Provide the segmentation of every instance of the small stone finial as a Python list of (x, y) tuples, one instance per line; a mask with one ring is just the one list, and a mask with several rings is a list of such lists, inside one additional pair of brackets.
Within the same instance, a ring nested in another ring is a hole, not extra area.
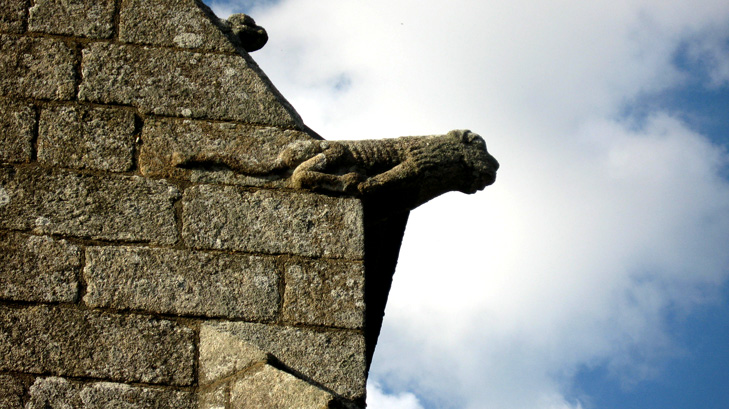
[(257, 25), (256, 24), (253, 18), (245, 14), (233, 14), (227, 19), (227, 23), (231, 29), (232, 33), (238, 37), (244, 49), (248, 52), (256, 51), (262, 48), (268, 41), (268, 36), (264, 28)]

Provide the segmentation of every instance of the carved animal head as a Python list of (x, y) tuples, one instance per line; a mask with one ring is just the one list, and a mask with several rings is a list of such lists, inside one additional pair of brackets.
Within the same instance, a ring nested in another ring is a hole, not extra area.
[(445, 137), (456, 139), (459, 143), (461, 160), (465, 167), (464, 172), (460, 175), (462, 179), (459, 184), (457, 190), (466, 193), (474, 193), (494, 183), (499, 165), (498, 161), (488, 152), (485, 142), (481, 136), (468, 130), (452, 130)]

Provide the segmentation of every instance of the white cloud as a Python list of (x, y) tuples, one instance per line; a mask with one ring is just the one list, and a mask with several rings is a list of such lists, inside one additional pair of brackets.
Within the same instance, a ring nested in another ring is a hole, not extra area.
[[(269, 31), (270, 43), (253, 56), (311, 127), (329, 139), (370, 138), (433, 133), (468, 127), (483, 135), (502, 166), (496, 184), (475, 196), (448, 194), (412, 212), (371, 376), (390, 390), (415, 392), (423, 407), (494, 408), (582, 408), (582, 402), (569, 397), (572, 377), (579, 368), (605, 364), (628, 383), (656, 375), (664, 358), (679, 353), (664, 320), (667, 308), (686, 313), (717, 298), (716, 287), (727, 279), (729, 260), (724, 247), (729, 240), (729, 184), (720, 175), (729, 164), (725, 153), (674, 117), (657, 111), (638, 121), (619, 116), (626, 104), (685, 83), (690, 75), (672, 64), (681, 46), (692, 59), (705, 61), (715, 87), (728, 83), (726, 42), (729, 24), (729, 2), (705, 0), (494, 1), (479, 3), (467, 1), (288, 0), (252, 16)], [(383, 399), (383, 405), (419, 405), (407, 395), (386, 398), (375, 387), (369, 399)]]
[(381, 390), (381, 386), (375, 382), (369, 382), (367, 386), (367, 407), (370, 409), (423, 409), (415, 396), (411, 393), (388, 394)]

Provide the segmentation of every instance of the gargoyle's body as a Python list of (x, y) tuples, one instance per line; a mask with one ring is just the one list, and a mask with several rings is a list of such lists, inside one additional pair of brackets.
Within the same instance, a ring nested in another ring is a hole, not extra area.
[(411, 209), (445, 192), (456, 190), (466, 193), (473, 193), (493, 183), (499, 164), (487, 151), (485, 141), (476, 134), (466, 130), (456, 130), (444, 135), (405, 137), (392, 139), (349, 141), (302, 141), (291, 144), (279, 155), (275, 167), (279, 169), (294, 169), (290, 179), (296, 187), (356, 194), (358, 195), (396, 198), (404, 206)]

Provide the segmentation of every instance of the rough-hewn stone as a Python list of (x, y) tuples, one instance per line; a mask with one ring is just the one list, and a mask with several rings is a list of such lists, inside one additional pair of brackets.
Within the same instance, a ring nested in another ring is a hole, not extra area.
[(183, 195), (183, 237), (186, 243), (194, 248), (238, 250), (273, 254), (290, 253), (308, 256), (340, 257), (358, 259), (363, 257), (362, 209), (359, 200), (348, 198), (333, 198), (314, 194), (263, 190), (251, 192), (237, 187), (201, 185), (187, 189)]
[(140, 170), (143, 175), (192, 179), (205, 177), (200, 173), (229, 173), (226, 183), (235, 180), (230, 169), (223, 166), (215, 166), (224, 159), (238, 163), (240, 168), (256, 169), (266, 163), (274, 161), (281, 150), (293, 141), (310, 139), (312, 137), (300, 131), (282, 129), (271, 127), (261, 127), (222, 122), (160, 118), (149, 118), (145, 122), (142, 134), (143, 143), (140, 150), (139, 161)]
[(74, 67), (75, 59), (73, 50), (61, 41), (53, 39), (41, 38), (20, 37), (9, 35), (0, 35), (0, 95), (29, 98), (56, 100), (70, 99), (74, 97), (76, 76)]
[(0, 0), (0, 31), (19, 33), (23, 31), (24, 22), (27, 17), (28, 0)]
[(115, 0), (34, 0), (34, 6), (30, 8), (29, 31), (94, 38), (109, 38), (113, 33), (113, 24), (115, 4)]
[(279, 297), (278, 287), (280, 274), (273, 258), (256, 256), (216, 254), (165, 249), (155, 249), (136, 247), (88, 247), (84, 275), (87, 285), (87, 292), (83, 299), (89, 306), (141, 310), (153, 312), (214, 317), (239, 318), (261, 321), (275, 318), (279, 308)]
[(85, 385), (76, 383), (72, 383), (65, 379), (56, 377), (37, 379), (30, 389), (30, 399), (25, 409), (44, 409), (48, 408), (71, 409), (104, 409), (108, 408), (163, 409), (173, 408), (180, 409), (196, 409), (196, 400), (192, 394), (188, 392), (161, 390), (108, 382), (101, 382)]
[(159, 0), (155, 1), (141, 0), (122, 0), (120, 12), (120, 40), (131, 43), (202, 49), (227, 52), (236, 52), (230, 41), (217, 26), (213, 23), (213, 19), (217, 19), (210, 10), (199, 1), (193, 0)]
[(294, 371), (348, 399), (357, 399), (364, 396), (366, 375), (365, 350), (364, 336), (346, 331), (316, 331), (308, 329), (291, 327), (280, 327), (253, 323), (229, 322), (213, 325), (214, 329), (221, 332), (227, 331), (240, 340), (260, 349), (269, 352), (284, 365)]
[(253, 63), (238, 55), (206, 54), (167, 49), (96, 43), (83, 50), (83, 79), (78, 96), (83, 100), (94, 102), (133, 105), (145, 113), (169, 116), (232, 120), (286, 127), (303, 127), (301, 120), (270, 83), (256, 71)]
[(237, 409), (257, 409), (261, 408), (274, 409), (326, 409), (334, 399), (333, 395), (287, 373), (277, 369), (269, 365), (265, 365), (258, 371), (232, 383), (230, 393), (230, 400), (231, 406)]
[(289, 323), (339, 327), (358, 329), (363, 327), (365, 310), (364, 297), (364, 267), (362, 263), (342, 262), (337, 263), (314, 260), (299, 260), (287, 266), (285, 277), (285, 287), (283, 313), (284, 320)]
[(198, 409), (225, 409), (229, 408), (228, 404), (229, 398), (229, 385), (224, 383), (222, 384), (210, 389), (203, 389), (198, 391)]
[(132, 241), (146, 241), (171, 244), (177, 241), (178, 236), (172, 203), (179, 195), (177, 188), (164, 181), (150, 180), (134, 176), (108, 176), (80, 175), (72, 172), (47, 170), (35, 168), (0, 168), (0, 227), (9, 229), (28, 230), (43, 234), (56, 234), (97, 239)]
[(267, 353), (235, 336), (228, 331), (220, 330), (214, 326), (205, 324), (200, 327), (199, 364), (199, 381), (201, 385), (207, 385), (245, 370), (255, 364), (268, 361)]
[(35, 113), (33, 107), (28, 104), (20, 104), (0, 99), (0, 128), (3, 132), (0, 132), (0, 162), (26, 162), (31, 160), (32, 154), (32, 148), (33, 132), (36, 125)]
[(194, 353), (194, 334), (192, 330), (170, 321), (135, 315), (125, 315), (39, 306), (24, 308), (11, 308), (0, 305), (0, 370), (79, 377), (92, 377), (118, 381), (189, 385), (193, 382)]
[(7, 409), (22, 409), (22, 397), (24, 393), (23, 384), (17, 379), (11, 376), (0, 374), (0, 408)]
[(120, 172), (127, 171), (132, 167), (134, 144), (135, 119), (133, 113), (127, 110), (108, 108), (91, 108), (75, 106), (71, 107), (56, 107), (41, 111), (40, 118), (38, 144), (38, 160), (49, 165), (85, 169), (91, 169)]
[(77, 299), (79, 286), (77, 277), (82, 264), (81, 252), (79, 248), (62, 240), (56, 240), (46, 237), (30, 236), (0, 231), (0, 298), (8, 300), (49, 302), (73, 302)]

